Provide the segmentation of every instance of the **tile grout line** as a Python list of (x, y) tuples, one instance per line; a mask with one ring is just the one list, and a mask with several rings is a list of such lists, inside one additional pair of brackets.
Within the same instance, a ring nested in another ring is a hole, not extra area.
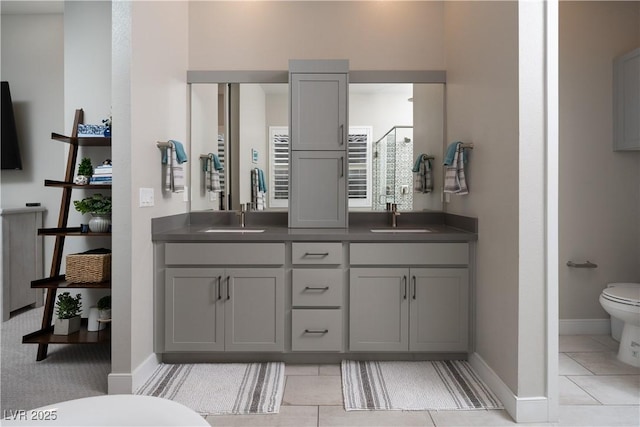
[[(575, 384), (578, 388), (584, 392), (593, 399), (601, 405), (599, 406), (604, 406), (605, 404), (598, 399), (573, 380), (569, 376), (565, 376), (571, 383)], [(584, 377), (589, 377), (591, 376), (584, 375)], [(593, 405), (596, 406), (598, 405)]]

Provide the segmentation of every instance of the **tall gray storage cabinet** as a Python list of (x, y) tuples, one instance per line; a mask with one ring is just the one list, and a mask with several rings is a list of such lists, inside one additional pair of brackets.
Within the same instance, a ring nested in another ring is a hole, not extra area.
[(347, 193), (348, 173), (348, 60), (293, 60), (289, 62), (290, 108), (290, 129), (289, 228), (342, 228), (347, 226), (348, 197)]
[(614, 144), (614, 151), (635, 151), (640, 150), (640, 47), (615, 59), (614, 62), (613, 77), (614, 81), (613, 94)]

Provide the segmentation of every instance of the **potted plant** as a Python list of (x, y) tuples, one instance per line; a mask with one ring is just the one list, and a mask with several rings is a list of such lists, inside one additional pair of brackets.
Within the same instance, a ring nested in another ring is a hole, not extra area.
[(77, 175), (74, 180), (74, 184), (84, 185), (88, 184), (93, 173), (93, 167), (90, 158), (85, 157), (81, 161), (78, 167), (78, 171)]
[(63, 292), (57, 296), (56, 309), (57, 318), (54, 325), (54, 335), (68, 335), (73, 333), (79, 331), (81, 322), (80, 314), (82, 305), (81, 300), (81, 294), (77, 294), (74, 298), (69, 292)]
[(111, 319), (111, 296), (107, 295), (99, 299), (97, 303), (97, 307), (99, 311), (99, 319), (103, 320), (107, 320)]
[(112, 202), (111, 197), (102, 195), (98, 193), (78, 201), (78, 200), (73, 202), (76, 210), (83, 214), (89, 213), (92, 217), (89, 222), (89, 229), (93, 232), (108, 232), (111, 225)]

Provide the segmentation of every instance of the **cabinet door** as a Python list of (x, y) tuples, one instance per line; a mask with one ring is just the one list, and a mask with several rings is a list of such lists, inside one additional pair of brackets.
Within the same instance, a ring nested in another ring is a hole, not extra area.
[(411, 268), (410, 273), (410, 315), (409, 326), (410, 336), (409, 351), (468, 351), (469, 332), (469, 287), (468, 272), (467, 268), (453, 269), (421, 268)]
[(352, 268), (350, 272), (350, 329), (349, 347), (350, 351), (408, 351), (408, 291), (409, 270), (405, 268)]
[(223, 269), (191, 268), (168, 268), (165, 272), (165, 351), (224, 351), (224, 301), (221, 287), (224, 273)]
[(293, 73), (291, 77), (291, 146), (293, 150), (345, 150), (347, 142), (347, 74), (304, 74)]
[(284, 270), (272, 268), (250, 269), (228, 269), (224, 279), (223, 299), (225, 299), (225, 351), (284, 351)]
[(347, 159), (344, 152), (326, 151), (293, 151), (290, 178), (289, 226), (293, 228), (343, 228), (347, 226), (347, 202), (346, 191)]
[(613, 90), (614, 96), (613, 110), (614, 122), (614, 150), (640, 150), (640, 48), (617, 58), (614, 62), (614, 86)]

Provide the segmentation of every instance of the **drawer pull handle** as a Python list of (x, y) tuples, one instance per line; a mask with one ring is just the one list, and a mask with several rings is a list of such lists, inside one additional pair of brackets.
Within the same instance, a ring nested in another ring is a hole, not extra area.
[(321, 252), (323, 253), (317, 252), (305, 252), (304, 257), (313, 256), (321, 257), (325, 257), (329, 255), (329, 252)]
[(329, 290), (329, 286), (321, 287), (317, 287), (307, 286), (303, 289), (305, 290), (316, 291), (325, 291)]
[(328, 333), (328, 329), (318, 330), (309, 329), (305, 329), (304, 333), (311, 334), (324, 334)]
[(221, 292), (222, 282), (222, 276), (218, 276), (218, 298), (216, 299), (221, 300), (222, 298)]

